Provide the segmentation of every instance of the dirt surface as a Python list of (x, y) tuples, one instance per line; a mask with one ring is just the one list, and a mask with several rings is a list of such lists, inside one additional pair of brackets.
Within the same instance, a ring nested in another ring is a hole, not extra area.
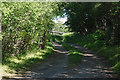
[[(96, 53), (81, 46), (76, 44), (69, 44), (71, 45), (78, 49), (80, 49), (83, 54), (83, 59), (81, 60), (80, 65), (75, 68), (72, 70), (75, 74), (73, 74), (74, 77), (81, 78), (117, 78), (118, 77), (117, 74), (115, 74), (111, 68), (111, 67), (108, 62), (103, 59), (100, 58), (102, 57), (98, 57), (97, 53)], [(72, 73), (71, 71), (70, 73)]]
[(41, 64), (39, 64), (31, 69), (27, 71), (25, 71), (27, 72), (22, 74), (24, 75), (14, 77), (12, 78), (21, 79), (27, 78), (31, 79), (48, 78), (111, 78), (116, 77), (116, 76), (113, 71), (108, 64), (106, 64), (102, 61), (101, 60), (101, 59), (96, 56), (95, 53), (91, 52), (91, 51), (84, 48), (78, 45), (74, 44), (69, 44), (81, 50), (82, 53), (84, 53), (83, 56), (83, 58), (79, 65), (75, 67), (69, 67), (68, 64), (69, 62), (68, 51), (67, 51), (62, 47), (63, 46), (53, 42), (54, 48), (55, 48), (55, 52), (48, 60)]

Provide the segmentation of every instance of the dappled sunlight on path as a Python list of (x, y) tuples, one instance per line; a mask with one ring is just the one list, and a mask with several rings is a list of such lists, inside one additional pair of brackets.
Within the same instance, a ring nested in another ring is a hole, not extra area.
[(68, 66), (69, 62), (68, 51), (64, 49), (65, 48), (61, 46), (63, 45), (58, 44), (53, 42), (53, 44), (55, 51), (54, 49), (54, 54), (53, 54), (44, 62), (31, 67), (31, 69), (30, 69), (21, 75), (14, 76), (13, 78), (18, 79), (32, 79), (49, 78), (113, 78), (117, 77), (116, 74), (115, 75), (113, 71), (108, 64), (103, 61), (98, 57), (96, 56), (95, 52), (93, 52), (89, 50), (78, 45), (73, 44), (69, 44), (75, 47), (76, 48), (80, 49), (80, 50), (83, 54), (82, 53), (83, 57), (79, 65), (72, 67), (70, 67)]
[(38, 78), (52, 78), (57, 77), (62, 75), (63, 77), (64, 72), (65, 74), (67, 70), (66, 70), (68, 63), (68, 58), (67, 51), (62, 47), (63, 46), (53, 42), (53, 45), (55, 49), (54, 52), (54, 54), (53, 54), (44, 62), (40, 64), (37, 64), (37, 67), (36, 65), (34, 66), (30, 69), (21, 75), (13, 77), (14, 78), (31, 78), (29, 79), (33, 78), (35, 79)]

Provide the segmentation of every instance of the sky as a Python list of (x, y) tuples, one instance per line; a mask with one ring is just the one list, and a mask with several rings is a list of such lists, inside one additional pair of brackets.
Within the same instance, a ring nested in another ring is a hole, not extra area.
[(63, 17), (59, 17), (53, 20), (56, 24), (57, 23), (61, 22), (63, 24), (67, 21), (67, 17), (61, 18)]
[(57, 16), (56, 19), (55, 17), (53, 21), (56, 23), (62, 22), (60, 23), (64, 24), (67, 20), (67, 16), (65, 12), (63, 15), (65, 17)]

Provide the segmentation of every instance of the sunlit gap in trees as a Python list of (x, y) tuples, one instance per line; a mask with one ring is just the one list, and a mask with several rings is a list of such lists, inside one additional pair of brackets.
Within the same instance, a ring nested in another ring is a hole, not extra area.
[(67, 16), (65, 12), (62, 16), (58, 16), (53, 19), (54, 22), (56, 23), (60, 23), (64, 24), (67, 20)]
[(52, 30), (52, 32), (56, 34), (59, 34), (62, 35), (60, 34), (68, 31), (68, 27), (65, 23), (67, 20), (67, 16), (65, 12), (61, 17), (61, 15), (54, 17), (53, 21), (55, 24)]

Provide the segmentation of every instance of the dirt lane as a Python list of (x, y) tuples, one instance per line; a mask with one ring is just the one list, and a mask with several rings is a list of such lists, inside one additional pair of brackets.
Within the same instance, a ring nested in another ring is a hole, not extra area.
[(68, 51), (66, 51), (62, 45), (58, 44), (53, 42), (53, 43), (55, 50), (54, 54), (51, 57), (41, 64), (36, 65), (38, 66), (33, 67), (29, 70), (24, 73), (22, 74), (24, 75), (14, 77), (12, 78), (19, 79), (32, 79), (49, 78), (111, 78), (116, 77), (116, 76), (113, 71), (108, 64), (106, 64), (102, 61), (101, 60), (101, 59), (96, 56), (95, 53), (91, 52), (91, 51), (84, 48), (78, 45), (74, 44), (69, 44), (81, 50), (82, 53), (84, 53), (83, 56), (83, 58), (79, 65), (75, 67), (70, 67), (68, 66), (69, 62)]
[(69, 53), (62, 47), (63, 46), (53, 42), (53, 45), (55, 49), (54, 54), (53, 53), (51, 57), (50, 55), (50, 58), (46, 60), (46, 61), (41, 64), (36, 65), (38, 66), (32, 67), (33, 68), (29, 70), (22, 74), (24, 75), (20, 76), (16, 76), (12, 78), (21, 79), (25, 79), (23, 78), (27, 79), (25, 78), (31, 79), (46, 78), (52, 78), (61, 77), (65, 77), (61, 75), (67, 72), (66, 68), (68, 64), (68, 57), (67, 53)]

